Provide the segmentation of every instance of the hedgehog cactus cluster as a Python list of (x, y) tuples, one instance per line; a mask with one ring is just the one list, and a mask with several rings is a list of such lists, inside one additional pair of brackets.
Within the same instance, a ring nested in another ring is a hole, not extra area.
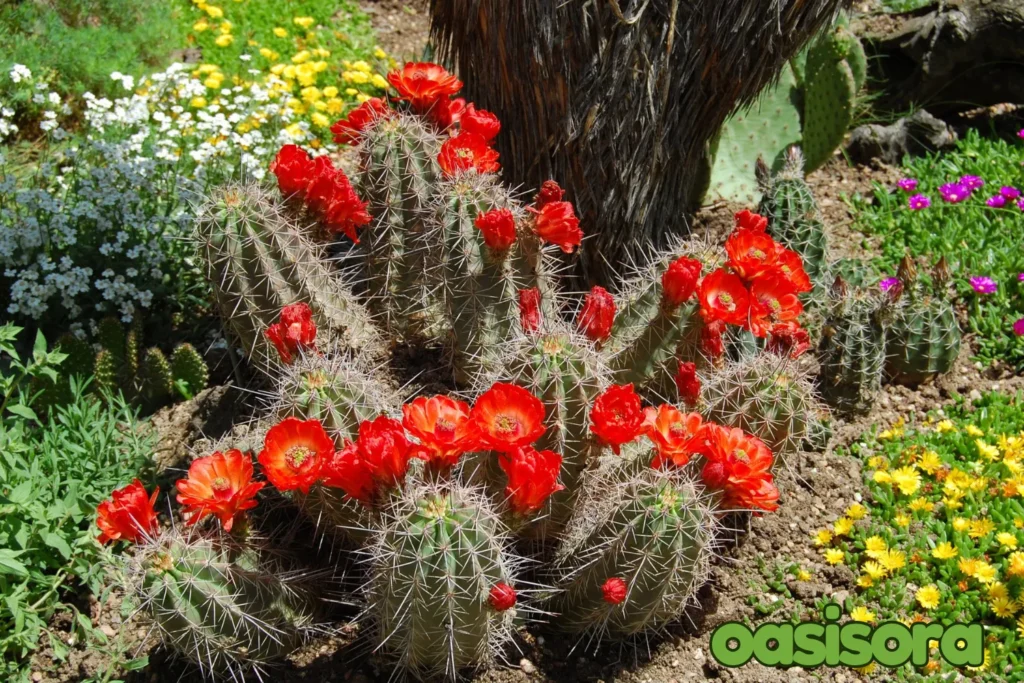
[[(100, 510), (101, 539), (136, 541), (132, 588), (158, 625), (168, 612), (167, 644), (188, 657), (203, 653), (182, 646), (180, 611), (225, 664), (212, 673), (261, 665), (270, 650), (221, 637), (230, 615), (252, 609), (252, 624), (273, 623), (281, 632), (274, 653), (299, 644), (313, 621), (303, 592), (283, 581), (267, 580), (264, 594), (248, 596), (245, 576), (268, 567), (253, 541), (262, 525), (257, 503), (268, 488), (338, 541), (342, 552), (359, 554), (362, 586), (346, 598), (363, 604), (373, 651), (413, 677), (449, 679), (502, 658), (511, 634), (534, 615), (594, 643), (651, 632), (682, 616), (706, 578), (724, 513), (776, 510), (779, 496), (772, 473), (777, 460), (817, 433), (822, 410), (796, 359), (812, 346), (800, 319), (811, 282), (799, 253), (771, 237), (767, 219), (744, 210), (723, 247), (687, 241), (651, 258), (614, 294), (598, 286), (579, 298), (559, 291), (558, 264), (581, 245), (583, 233), (573, 207), (552, 180), (526, 200), (504, 184), (492, 142), (501, 129), (497, 118), (456, 97), (462, 84), (438, 65), (410, 64), (388, 76), (399, 98), (368, 100), (331, 128), (337, 142), (356, 147), (359, 166), (353, 181), (329, 160), (293, 146), (283, 148), (272, 166), (277, 189), (249, 184), (223, 188), (202, 208), (199, 237), (227, 331), (274, 387), (256, 460), (264, 480), (255, 481), (253, 457), (232, 449), (198, 458), (176, 488), (194, 542), (163, 538), (144, 490), (118, 491)], [(399, 380), (387, 352), (398, 347), (442, 349), (449, 364), (449, 393), (426, 392)], [(223, 583), (240, 582), (221, 610), (190, 609), (199, 594), (160, 587), (171, 575), (179, 583), (202, 577), (202, 595), (219, 596)], [(758, 342), (756, 355), (730, 361), (730, 341), (741, 332)], [(215, 559), (216, 573), (193, 568)]]

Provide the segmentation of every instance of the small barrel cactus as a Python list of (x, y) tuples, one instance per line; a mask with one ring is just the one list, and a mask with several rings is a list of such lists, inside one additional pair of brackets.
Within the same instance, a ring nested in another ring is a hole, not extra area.
[(258, 672), (298, 647), (314, 626), (310, 598), (280, 568), (266, 563), (255, 545), (239, 540), (219, 531), (200, 532), (170, 529), (139, 545), (129, 561), (127, 586), (157, 628), (166, 645), (201, 669), (208, 676), (242, 680), (247, 672)]
[(944, 259), (936, 265), (931, 288), (917, 279), (909, 257), (905, 257), (898, 274), (903, 285), (901, 296), (895, 308), (892, 322), (886, 340), (886, 371), (895, 381), (908, 384), (918, 384), (950, 371), (959, 354), (962, 335), (947, 288), (949, 274)]
[(208, 385), (209, 375), (207, 365), (200, 355), (191, 344), (184, 343), (177, 346), (173, 351), (170, 361), (172, 378), (175, 383), (182, 383), (187, 394), (193, 397), (205, 389)]
[(159, 348), (153, 347), (145, 351), (140, 370), (140, 377), (146, 398), (153, 401), (159, 401), (171, 395), (174, 390), (174, 377), (172, 373), (171, 366), (163, 352)]
[(496, 586), (514, 586), (514, 562), (507, 550), (503, 526), (483, 496), (454, 482), (447, 486), (434, 484), (413, 486), (395, 502), (370, 549), (374, 560), (367, 598), (370, 612), (374, 618), (381, 650), (412, 674), (423, 677), (442, 676), (454, 679), (461, 670), (489, 664), (511, 637), (514, 610), (497, 610), (489, 598)]
[(819, 382), (820, 392), (827, 404), (839, 414), (846, 416), (866, 413), (870, 410), (881, 388), (885, 361), (885, 340), (891, 317), (892, 301), (888, 294), (850, 292), (842, 279), (838, 277), (831, 291), (831, 307), (826, 318), (819, 348), (820, 371)]
[(697, 486), (681, 471), (656, 470), (640, 460), (611, 462), (584, 484), (586, 489), (554, 561), (555, 587), (561, 591), (556, 598), (556, 625), (573, 632), (590, 632), (600, 638), (606, 635), (631, 635), (661, 627), (680, 616), (695, 599), (696, 590), (705, 582), (715, 541), (715, 525), (710, 506)]

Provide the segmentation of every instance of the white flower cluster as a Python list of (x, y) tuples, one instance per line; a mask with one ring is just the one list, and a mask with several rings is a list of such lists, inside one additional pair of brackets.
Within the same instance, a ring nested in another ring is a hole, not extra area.
[[(81, 133), (51, 158), (45, 158), (30, 176), (12, 174), (0, 152), (0, 287), (9, 291), (8, 314), (35, 319), (47, 316), (67, 322), (93, 322), (104, 315), (117, 314), (125, 321), (186, 284), (201, 281), (186, 239), (191, 231), (192, 207), (211, 185), (236, 176), (264, 177), (271, 158), (282, 144), (308, 139), (308, 124), (293, 122), (294, 113), (280, 101), (283, 83), (271, 74), (251, 83), (212, 90), (183, 65), (176, 64), (137, 83), (130, 75), (111, 74), (129, 94), (113, 100), (86, 94)], [(58, 124), (67, 107), (55, 93), (46, 93), (27, 68), (16, 64), (8, 75), (13, 83), (33, 89), (31, 100), (43, 108), (38, 127), (54, 139), (69, 136)], [(11, 107), (0, 106), (0, 143), (18, 133)]]

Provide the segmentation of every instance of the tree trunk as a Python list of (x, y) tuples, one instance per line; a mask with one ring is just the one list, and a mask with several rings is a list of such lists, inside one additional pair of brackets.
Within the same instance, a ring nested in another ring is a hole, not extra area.
[(499, 115), (504, 125), (498, 143), (506, 178), (531, 189), (550, 177), (562, 183), (581, 216), (583, 230), (592, 237), (584, 243), (583, 271), (589, 282), (608, 282), (612, 274), (689, 231), (688, 219), (698, 206), (709, 180), (708, 144), (729, 114), (740, 104), (750, 103), (795, 52), (832, 18), (844, 0), (431, 0), (434, 36), (442, 56), (456, 65), (468, 98)]

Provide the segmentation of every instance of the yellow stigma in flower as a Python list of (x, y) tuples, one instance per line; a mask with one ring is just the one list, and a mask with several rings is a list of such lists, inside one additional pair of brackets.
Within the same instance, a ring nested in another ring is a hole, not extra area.
[(878, 557), (879, 562), (890, 572), (903, 568), (906, 564), (906, 556), (903, 551), (895, 550), (889, 550)]
[(961, 532), (967, 530), (970, 526), (971, 522), (963, 517), (955, 517), (952, 523), (954, 530)]

